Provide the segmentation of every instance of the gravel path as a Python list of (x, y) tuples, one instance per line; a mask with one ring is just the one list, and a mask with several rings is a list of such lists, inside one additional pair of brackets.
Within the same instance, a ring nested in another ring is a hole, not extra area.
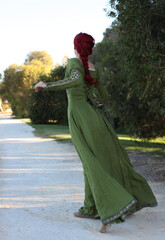
[(156, 196), (159, 204), (157, 208), (146, 208), (127, 218), (126, 223), (113, 225), (107, 233), (103, 234), (97, 232), (101, 225), (100, 220), (91, 220), (74, 218), (73, 214), (83, 203), (84, 194), (83, 175), (82, 166), (75, 150), (72, 144), (58, 142), (51, 139), (36, 137), (33, 133), (33, 128), (19, 120), (10, 118), (10, 116), (1, 114), (0, 117), (0, 239), (4, 240), (93, 240), (103, 239), (116, 240), (135, 240), (139, 239), (146, 240), (165, 240), (165, 184), (163, 166), (164, 168), (163, 159), (155, 159), (144, 154), (132, 152), (130, 155), (131, 160), (136, 170), (146, 177)]

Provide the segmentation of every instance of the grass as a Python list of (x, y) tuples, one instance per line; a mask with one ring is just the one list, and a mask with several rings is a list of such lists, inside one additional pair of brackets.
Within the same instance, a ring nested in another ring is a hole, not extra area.
[[(165, 158), (165, 137), (159, 138), (157, 138), (153, 140), (145, 140), (138, 138), (133, 138), (132, 136), (121, 134), (117, 134), (120, 141), (127, 151), (138, 151), (148, 153), (158, 157), (161, 156)], [(64, 126), (53, 124), (32, 124), (29, 119), (21, 119), (25, 122), (32, 126), (35, 130), (34, 134), (44, 137), (54, 138), (56, 141), (71, 142), (71, 137), (70, 135), (68, 126)]]
[(71, 143), (71, 137), (68, 126), (59, 125), (53, 124), (32, 124), (30, 120), (31, 119), (23, 119), (21, 120), (25, 122), (34, 128), (35, 129), (34, 134), (42, 137), (46, 137), (53, 138), (58, 141), (70, 141)]
[(155, 139), (151, 140), (145, 140), (138, 138), (134, 138), (131, 136), (118, 134), (118, 139), (119, 137), (120, 141), (127, 151), (138, 151), (152, 154), (155, 156), (161, 156), (165, 158), (165, 137), (159, 138), (159, 137)]

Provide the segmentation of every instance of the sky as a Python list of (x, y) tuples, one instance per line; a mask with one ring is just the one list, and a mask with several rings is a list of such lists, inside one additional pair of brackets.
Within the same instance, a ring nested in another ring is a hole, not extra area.
[(112, 19), (106, 16), (104, 9), (108, 5), (108, 0), (0, 0), (0, 73), (2, 73), (9, 65), (14, 64), (20, 65), (24, 63), (26, 57), (30, 52), (38, 50), (39, 51), (45, 51), (52, 56), (54, 65), (57, 63), (61, 64), (64, 56), (68, 56), (69, 58), (74, 57), (73, 40), (75, 35), (82, 31), (92, 35), (95, 39), (96, 43), (101, 41), (103, 37), (103, 32), (112, 24)]

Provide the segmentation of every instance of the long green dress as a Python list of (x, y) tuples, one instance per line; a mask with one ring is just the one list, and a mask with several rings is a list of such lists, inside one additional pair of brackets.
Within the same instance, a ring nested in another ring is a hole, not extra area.
[(54, 83), (46, 83), (48, 89), (57, 90), (66, 89), (68, 100), (68, 115), (69, 127), (73, 143), (82, 162), (84, 171), (85, 189), (85, 195), (84, 206), (79, 210), (83, 215), (94, 217), (99, 216), (104, 224), (109, 223), (119, 223), (124, 221), (126, 216), (145, 207), (157, 206), (157, 202), (145, 178), (136, 172), (133, 169), (128, 156), (125, 150), (119, 141), (116, 134), (108, 120), (102, 115), (97, 107), (91, 102), (91, 94), (95, 86), (101, 98), (107, 98), (107, 93), (97, 68), (95, 71), (90, 70), (90, 74), (94, 79), (98, 79), (98, 83), (91, 86), (84, 80), (85, 72), (82, 64), (80, 60), (76, 58), (69, 59), (64, 81), (63, 79)]

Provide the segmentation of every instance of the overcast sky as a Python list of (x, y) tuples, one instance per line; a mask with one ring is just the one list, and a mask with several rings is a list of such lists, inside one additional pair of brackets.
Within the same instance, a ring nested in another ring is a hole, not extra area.
[(1, 73), (10, 65), (15, 63), (19, 65), (23, 64), (26, 57), (29, 52), (37, 50), (41, 51), (44, 50), (52, 57), (54, 64), (61, 63), (64, 56), (74, 57), (73, 44), (73, 39), (76, 34), (80, 32), (85, 32), (90, 34), (95, 38), (96, 42), (100, 42), (102, 40), (105, 29), (111, 25), (112, 20), (106, 16), (104, 9), (107, 6), (108, 0), (0, 0), (0, 51), (0, 71)]

